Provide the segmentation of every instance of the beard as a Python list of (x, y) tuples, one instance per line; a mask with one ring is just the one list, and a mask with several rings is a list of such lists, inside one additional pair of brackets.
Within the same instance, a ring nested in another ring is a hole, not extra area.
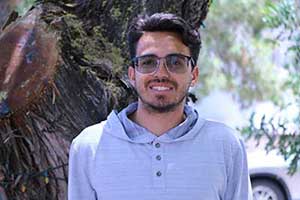
[(182, 104), (183, 101), (185, 101), (187, 94), (187, 93), (181, 97), (180, 98), (178, 101), (174, 102), (164, 102), (165, 97), (161, 95), (157, 96), (156, 96), (158, 103), (152, 103), (145, 100), (142, 96), (138, 94), (139, 98), (143, 105), (148, 111), (158, 113), (166, 113), (174, 111), (178, 106)]
[[(163, 95), (157, 95), (154, 97), (155, 99), (154, 101), (148, 100), (146, 99), (148, 98), (144, 98), (145, 96), (137, 90), (136, 89), (139, 99), (139, 100), (144, 108), (146, 108), (149, 112), (160, 113), (166, 113), (174, 111), (179, 106), (183, 103), (188, 95), (188, 89), (190, 85), (190, 83), (189, 83), (186, 89), (181, 91), (178, 91), (177, 97), (168, 101), (167, 97)], [(145, 88), (152, 82), (170, 82), (174, 87), (175, 90), (178, 86), (179, 85), (177, 83), (169, 80), (163, 79), (154, 79), (156, 80), (152, 80), (145, 84)]]

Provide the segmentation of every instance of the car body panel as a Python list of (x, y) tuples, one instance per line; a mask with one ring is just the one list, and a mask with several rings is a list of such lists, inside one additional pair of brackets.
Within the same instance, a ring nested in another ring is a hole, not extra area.
[(260, 177), (269, 178), (275, 181), (275, 180), (285, 189), (288, 194), (289, 199), (294, 200), (300, 200), (300, 169), (292, 176), (288, 174), (288, 161), (285, 161), (283, 157), (279, 155), (274, 151), (267, 153), (263, 150), (259, 149), (260, 150), (254, 150), (248, 153), (248, 159), (249, 171), (251, 179)]

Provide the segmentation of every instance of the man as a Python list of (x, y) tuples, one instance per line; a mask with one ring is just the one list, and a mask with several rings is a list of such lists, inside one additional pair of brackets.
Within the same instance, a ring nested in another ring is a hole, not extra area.
[(128, 34), (129, 47), (132, 63), (128, 70), (128, 77), (138, 93), (138, 102), (131, 104), (119, 113), (113, 111), (104, 122), (87, 128), (78, 136), (74, 140), (71, 147), (69, 167), (69, 200), (117, 200), (121, 199), (130, 200), (140, 199), (147, 200), (247, 200), (250, 195), (248, 170), (245, 150), (242, 141), (235, 135), (234, 131), (222, 124), (202, 119), (194, 109), (185, 104), (189, 87), (196, 83), (198, 76), (198, 68), (196, 64), (200, 48), (200, 34), (182, 19), (172, 14), (157, 13), (151, 16), (139, 17), (133, 21)]

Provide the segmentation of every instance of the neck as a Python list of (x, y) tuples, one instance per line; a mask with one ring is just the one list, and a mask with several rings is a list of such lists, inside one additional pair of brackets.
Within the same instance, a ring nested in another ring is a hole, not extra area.
[(162, 113), (153, 111), (148, 108), (144, 106), (139, 102), (137, 110), (130, 116), (128, 117), (133, 121), (147, 129), (156, 135), (159, 136), (161, 135), (172, 128), (176, 127), (179, 124), (185, 119), (184, 110), (184, 104), (180, 104), (177, 108), (171, 111)]

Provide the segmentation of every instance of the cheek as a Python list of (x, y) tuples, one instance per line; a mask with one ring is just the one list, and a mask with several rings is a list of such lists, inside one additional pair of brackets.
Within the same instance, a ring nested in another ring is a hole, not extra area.
[(145, 86), (145, 80), (141, 77), (137, 76), (136, 75), (135, 80), (133, 80), (134, 87), (137, 89), (142, 90), (143, 90), (143, 89)]
[(192, 86), (194, 86), (195, 78), (193, 74), (191, 72), (186, 79), (186, 81), (187, 87)]
[(179, 79), (178, 80), (178, 84), (182, 85), (182, 87), (189, 87), (191, 84), (193, 79), (192, 75), (188, 75), (188, 76), (183, 77)]

